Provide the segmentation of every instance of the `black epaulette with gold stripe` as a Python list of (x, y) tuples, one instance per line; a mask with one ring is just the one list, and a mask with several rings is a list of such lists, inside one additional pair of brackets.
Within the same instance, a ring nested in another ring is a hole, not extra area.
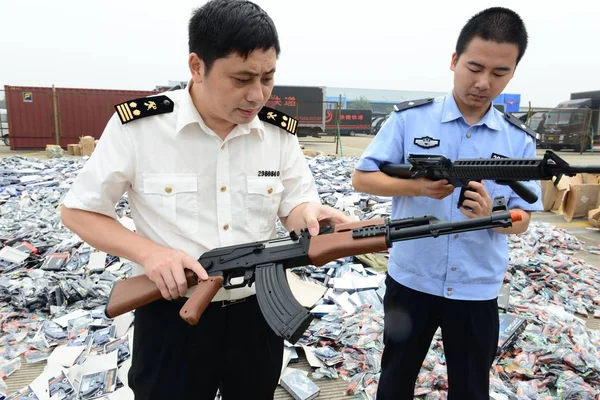
[(174, 104), (171, 99), (164, 95), (158, 95), (160, 96), (145, 97), (131, 100), (115, 105), (114, 107), (122, 123), (123, 124), (146, 117), (156, 115), (173, 112), (174, 108)]
[(282, 129), (292, 134), (296, 133), (298, 123), (297, 119), (296, 119), (285, 114), (278, 110), (277, 110), (264, 106), (258, 114), (259, 119), (265, 122), (269, 123)]

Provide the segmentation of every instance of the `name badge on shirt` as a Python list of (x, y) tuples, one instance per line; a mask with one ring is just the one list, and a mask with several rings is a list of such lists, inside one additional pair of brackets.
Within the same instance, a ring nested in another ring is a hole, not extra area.
[(422, 148), (426, 148), (427, 149), (436, 147), (440, 146), (440, 140), (427, 136), (423, 137), (414, 139), (414, 144)]
[(269, 170), (259, 170), (258, 173), (258, 177), (278, 177), (280, 176), (280, 172), (279, 171)]

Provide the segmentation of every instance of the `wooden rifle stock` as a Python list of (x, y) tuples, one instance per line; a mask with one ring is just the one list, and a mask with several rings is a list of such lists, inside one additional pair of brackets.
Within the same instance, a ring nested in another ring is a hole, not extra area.
[[(156, 285), (146, 274), (141, 275), (121, 280), (116, 282), (113, 287), (105, 311), (106, 317), (112, 318), (146, 305), (163, 298), (162, 294)], [(197, 285), (198, 279), (196, 275), (193, 271), (186, 269), (185, 272), (188, 288)]]

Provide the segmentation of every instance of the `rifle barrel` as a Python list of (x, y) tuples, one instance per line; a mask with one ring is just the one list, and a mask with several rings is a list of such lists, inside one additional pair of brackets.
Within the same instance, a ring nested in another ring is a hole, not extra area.
[(502, 227), (510, 227), (512, 223), (521, 220), (519, 212), (504, 211), (495, 213), (490, 216), (451, 222), (431, 222), (430, 224), (411, 227), (402, 227), (391, 230), (389, 234), (390, 242), (394, 242), (414, 239), (428, 237), (436, 237), (440, 235), (447, 235), (453, 233), (457, 233), (475, 230), (476, 228), (480, 229)]

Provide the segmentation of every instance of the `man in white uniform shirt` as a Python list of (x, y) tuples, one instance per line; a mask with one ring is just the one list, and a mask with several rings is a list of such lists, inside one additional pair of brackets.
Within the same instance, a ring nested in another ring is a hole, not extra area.
[[(280, 50), (276, 28), (268, 15), (259, 6), (247, 1), (213, 0), (194, 12), (189, 24), (189, 65), (191, 79), (187, 88), (155, 96), (131, 100), (118, 105), (93, 154), (80, 173), (64, 200), (62, 218), (65, 225), (94, 247), (135, 262), (136, 274), (145, 273), (160, 289), (164, 299), (136, 310), (134, 338), (129, 383), (137, 399), (173, 399), (178, 398), (213, 399), (219, 387), (224, 399), (271, 399), (277, 386), (283, 356), (283, 340), (271, 330), (262, 316), (252, 288), (221, 289), (196, 326), (189, 325), (179, 317), (179, 311), (192, 290), (187, 289), (184, 269), (191, 269), (202, 279), (207, 279), (207, 274), (197, 260), (204, 252), (213, 248), (274, 238), (277, 216), (288, 230), (307, 228), (314, 234), (318, 233), (319, 223), (326, 220), (332, 224), (352, 221), (342, 213), (321, 204), (313, 178), (294, 134), (297, 120), (264, 107), (271, 94), (276, 63)], [(130, 232), (116, 220), (115, 205), (126, 191), (137, 231)]]

